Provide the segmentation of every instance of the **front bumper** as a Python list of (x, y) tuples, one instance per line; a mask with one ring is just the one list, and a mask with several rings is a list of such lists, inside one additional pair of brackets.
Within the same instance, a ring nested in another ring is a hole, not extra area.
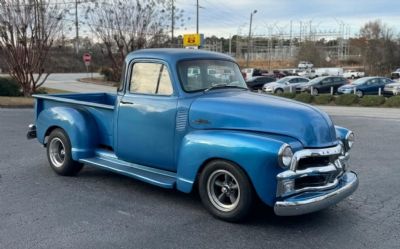
[(300, 194), (287, 198), (281, 201), (277, 201), (274, 206), (274, 211), (276, 215), (283, 216), (291, 216), (300, 215), (317, 211), (326, 208), (339, 202), (353, 193), (357, 189), (359, 182), (357, 176), (354, 172), (345, 172), (338, 180), (340, 181), (335, 188), (328, 190), (316, 192), (304, 192)]
[(384, 95), (391, 96), (400, 95), (400, 90), (396, 89), (384, 89), (383, 94)]
[(33, 139), (37, 137), (36, 126), (32, 124), (31, 124), (28, 126), (27, 139)]

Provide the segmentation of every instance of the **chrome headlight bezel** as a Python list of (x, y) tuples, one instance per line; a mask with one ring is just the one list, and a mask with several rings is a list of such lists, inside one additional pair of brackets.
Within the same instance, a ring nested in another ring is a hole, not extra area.
[(283, 169), (288, 169), (290, 166), (292, 162), (294, 154), (292, 148), (287, 144), (283, 144), (280, 148), (278, 154), (278, 160), (279, 166)]
[(350, 131), (346, 134), (345, 138), (344, 143), (346, 151), (349, 151), (352, 147), (354, 143), (355, 137), (354, 133), (351, 131)]

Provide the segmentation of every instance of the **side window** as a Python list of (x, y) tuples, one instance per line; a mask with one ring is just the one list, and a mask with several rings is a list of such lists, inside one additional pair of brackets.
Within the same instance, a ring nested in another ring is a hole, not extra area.
[(173, 93), (172, 84), (170, 78), (169, 73), (167, 69), (163, 64), (159, 63), (136, 63), (133, 65), (132, 72), (130, 88), (130, 92), (134, 93), (149, 94), (171, 95)]
[(377, 85), (375, 84), (379, 83), (379, 79), (373, 79), (369, 81), (367, 85)]
[(297, 78), (296, 78), (289, 80), (289, 83), (297, 83), (298, 82)]
[(324, 85), (329, 85), (332, 81), (332, 79), (330, 78), (326, 78), (328, 79), (325, 79), (321, 82), (323, 86)]

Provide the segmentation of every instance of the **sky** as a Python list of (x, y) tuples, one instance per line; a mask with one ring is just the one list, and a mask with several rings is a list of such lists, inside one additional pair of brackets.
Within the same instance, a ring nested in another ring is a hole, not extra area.
[[(379, 19), (386, 25), (394, 30), (395, 34), (399, 34), (400, 30), (400, 0), (288, 0), (199, 0), (200, 9), (199, 10), (199, 31), (207, 36), (214, 35), (221, 37), (227, 37), (238, 34), (247, 36), (249, 31), (250, 15), (252, 11), (257, 10), (253, 17), (252, 34), (256, 36), (264, 36), (270, 34), (281, 34), (290, 35), (290, 27), (292, 27), (292, 36), (299, 36), (302, 29), (302, 35), (310, 31), (313, 33), (342, 33), (346, 35), (356, 36), (359, 32), (360, 28), (367, 22)], [(185, 19), (183, 28), (176, 30), (176, 34), (196, 33), (196, 0), (175, 0), (177, 8), (184, 10)]]

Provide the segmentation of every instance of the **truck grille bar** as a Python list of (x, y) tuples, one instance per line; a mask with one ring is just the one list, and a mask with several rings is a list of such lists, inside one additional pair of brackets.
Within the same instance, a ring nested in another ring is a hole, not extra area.
[(289, 169), (277, 175), (277, 181), (278, 182), (277, 189), (277, 197), (285, 197), (291, 195), (309, 191), (321, 191), (335, 187), (338, 183), (338, 178), (343, 174), (346, 169), (345, 165), (348, 158), (348, 153), (344, 154), (343, 144), (338, 144), (337, 146), (333, 147), (318, 149), (306, 149), (298, 151), (293, 155), (292, 162)]

